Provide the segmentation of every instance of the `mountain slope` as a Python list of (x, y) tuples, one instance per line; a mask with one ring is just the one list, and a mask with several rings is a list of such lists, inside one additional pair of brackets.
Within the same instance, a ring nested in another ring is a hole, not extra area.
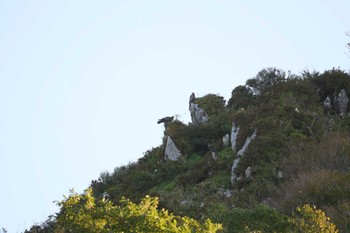
[[(164, 122), (164, 143), (146, 152), (137, 162), (117, 168), (111, 173), (102, 173), (99, 178), (90, 184), (96, 198), (108, 198), (116, 203), (124, 196), (138, 203), (145, 195), (158, 196), (160, 208), (165, 208), (177, 215), (188, 216), (199, 220), (209, 218), (216, 222), (222, 223), (226, 232), (242, 232), (246, 229), (268, 232), (290, 232), (290, 225), (287, 219), (295, 213), (296, 207), (310, 204), (323, 210), (342, 232), (350, 232), (350, 134), (350, 118), (348, 114), (348, 99), (345, 93), (350, 93), (350, 75), (341, 70), (333, 69), (322, 73), (314, 72), (305, 72), (299, 76), (288, 73), (275, 68), (261, 70), (254, 78), (247, 80), (246, 85), (233, 88), (232, 96), (227, 102), (220, 96), (211, 94), (198, 98), (191, 96), (189, 106), (192, 117), (192, 123), (186, 124), (175, 119)], [(165, 156), (175, 150), (168, 147), (170, 143), (177, 150), (176, 157)]]

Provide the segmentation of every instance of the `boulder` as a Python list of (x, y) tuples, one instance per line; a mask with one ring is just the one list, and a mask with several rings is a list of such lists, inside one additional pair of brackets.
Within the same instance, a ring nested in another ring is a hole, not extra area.
[(229, 134), (226, 134), (223, 138), (222, 140), (225, 147), (228, 147), (230, 143), (230, 138)]
[(219, 188), (218, 190), (218, 194), (226, 197), (227, 198), (231, 198), (229, 197), (233, 196), (233, 191), (228, 189)]
[(251, 167), (250, 166), (245, 170), (245, 174), (246, 178), (250, 178), (251, 176)]

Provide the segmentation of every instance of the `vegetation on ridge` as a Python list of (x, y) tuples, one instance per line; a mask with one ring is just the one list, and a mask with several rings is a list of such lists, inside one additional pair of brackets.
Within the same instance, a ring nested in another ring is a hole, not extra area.
[[(343, 90), (350, 94), (350, 75), (339, 69), (328, 70), (322, 73), (305, 71), (299, 76), (274, 68), (267, 68), (258, 73), (254, 78), (247, 80), (246, 84), (233, 89), (231, 97), (226, 104), (223, 97), (211, 94), (196, 99), (196, 103), (209, 114), (209, 122), (201, 125), (186, 124), (177, 120), (167, 124), (163, 134), (170, 136), (183, 156), (179, 161), (164, 160), (165, 143), (148, 151), (137, 162), (117, 168), (111, 173), (107, 172), (102, 173), (99, 178), (91, 183), (91, 197), (101, 201), (108, 193), (110, 206), (118, 206), (123, 197), (129, 198), (132, 202), (141, 203), (147, 195), (158, 198), (160, 211), (163, 207), (176, 216), (186, 216), (202, 223), (206, 219), (222, 224), (224, 232), (338, 232), (350, 232), (350, 118), (348, 114), (340, 115), (337, 103), (338, 94)], [(257, 129), (257, 135), (240, 161), (235, 171), (239, 179), (232, 185), (230, 180), (232, 163), (237, 156), (230, 146), (225, 146), (222, 140), (225, 135), (231, 133), (232, 123), (240, 128), (235, 147), (241, 149), (247, 137)], [(64, 211), (62, 211), (46, 225), (57, 224)], [(332, 101), (332, 109), (324, 109), (324, 102), (327, 97)], [(208, 144), (218, 152), (217, 160), (213, 158)], [(41, 227), (36, 228), (37, 232), (44, 232), (45, 224)], [(250, 175), (246, 174), (249, 167)]]

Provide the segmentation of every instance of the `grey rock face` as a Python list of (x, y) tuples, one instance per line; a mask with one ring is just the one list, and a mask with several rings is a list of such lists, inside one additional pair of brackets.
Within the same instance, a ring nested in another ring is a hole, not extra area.
[(233, 185), (235, 181), (236, 181), (238, 177), (235, 173), (235, 171), (241, 158), (239, 157), (235, 159), (232, 166), (231, 171), (231, 184)]
[(198, 104), (192, 103), (190, 103), (189, 108), (189, 112), (190, 110), (192, 122), (194, 125), (203, 124), (209, 121), (209, 117), (205, 111), (198, 106)]
[(251, 142), (256, 136), (256, 129), (253, 134), (249, 137), (247, 137), (245, 142), (242, 148), (240, 148), (242, 149), (238, 151), (237, 155), (238, 157), (242, 157), (245, 153), (247, 151), (248, 147)]
[(168, 160), (176, 161), (181, 157), (181, 153), (180, 152), (175, 145), (170, 136), (167, 136), (167, 139), (165, 151), (165, 159)]
[(251, 142), (256, 136), (256, 134), (257, 130), (255, 130), (253, 134), (251, 136), (247, 137), (245, 142), (243, 146), (237, 153), (237, 157), (234, 161), (231, 170), (231, 182), (232, 186), (238, 179), (238, 177), (235, 173), (235, 171), (241, 158), (242, 158), (247, 150), (249, 145)]
[(237, 137), (239, 133), (239, 127), (235, 127), (237, 126), (233, 123), (232, 125), (231, 136), (231, 142), (232, 150), (235, 151), (236, 151), (236, 143)]

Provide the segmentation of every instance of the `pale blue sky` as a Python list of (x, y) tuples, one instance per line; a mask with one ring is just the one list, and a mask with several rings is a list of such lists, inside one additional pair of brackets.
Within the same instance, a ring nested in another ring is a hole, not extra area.
[(189, 122), (188, 97), (193, 91), (199, 96), (209, 93), (220, 94), (228, 99), (233, 88), (244, 83), (261, 69), (272, 66), (298, 73), (306, 69), (324, 70), (339, 66), (348, 71), (350, 67), (350, 62), (345, 45), (349, 40), (344, 33), (350, 30), (349, 0), (221, 1), (94, 1), (2, 0), (0, 4), (0, 173), (1, 182), (0, 203), (0, 227), (5, 227), (11, 232), (20, 232), (33, 224), (44, 220), (58, 208), (51, 201), (59, 200), (73, 187), (81, 193), (104, 170), (111, 171), (116, 167), (138, 159), (147, 150), (157, 146), (161, 143), (163, 126), (156, 124), (157, 119), (169, 115), (179, 114), (181, 120)]

